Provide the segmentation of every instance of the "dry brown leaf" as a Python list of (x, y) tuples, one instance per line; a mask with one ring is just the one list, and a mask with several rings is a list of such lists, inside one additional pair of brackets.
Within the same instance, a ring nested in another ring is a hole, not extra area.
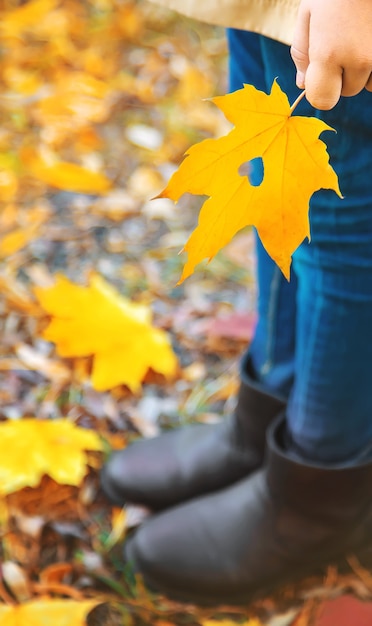
[(37, 371), (44, 375), (48, 379), (62, 387), (66, 383), (71, 379), (71, 372), (69, 368), (59, 361), (49, 358), (42, 354), (32, 347), (25, 344), (18, 344), (15, 349), (20, 362), (29, 369)]

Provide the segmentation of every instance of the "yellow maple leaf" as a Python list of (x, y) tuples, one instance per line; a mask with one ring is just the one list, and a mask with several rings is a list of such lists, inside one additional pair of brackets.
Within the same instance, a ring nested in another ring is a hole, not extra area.
[[(222, 110), (228, 120), (235, 125), (228, 135), (215, 139), (207, 139), (189, 149), (186, 158), (171, 178), (166, 188), (160, 195), (177, 201), (185, 192), (210, 196), (201, 208), (198, 225), (183, 248), (189, 254), (180, 282), (191, 275), (196, 265), (205, 258), (211, 259), (239, 230), (248, 225), (255, 226), (266, 249), (288, 279), (292, 254), (303, 240), (310, 235), (308, 212), (310, 196), (319, 188), (332, 189), (342, 198), (336, 174), (330, 164), (325, 144), (318, 137), (323, 130), (334, 130), (321, 120), (305, 117), (291, 117), (292, 110), (286, 95), (275, 81), (269, 96), (249, 85), (228, 95), (214, 98), (213, 102)], [(239, 174), (240, 166), (260, 157), (263, 162), (263, 180), (259, 186), (252, 185), (247, 176)]]
[(86, 617), (91, 610), (100, 603), (93, 600), (89, 600), (80, 602), (68, 600), (47, 599), (45, 600), (32, 601), (16, 606), (10, 606), (0, 605), (0, 617), (2, 626), (18, 626), (22, 625), (33, 626), (84, 626), (86, 623)]
[(92, 384), (96, 390), (102, 391), (124, 383), (133, 391), (137, 391), (149, 368), (168, 377), (174, 374), (177, 362), (166, 333), (152, 326), (151, 311), (147, 306), (131, 302), (122, 296), (98, 275), (92, 275), (88, 287), (76, 285), (60, 274), (51, 288), (35, 288), (36, 295), (43, 309), (53, 317), (44, 334), (44, 338), (55, 343), (59, 356), (68, 357), (94, 356), (92, 378)]
[(0, 494), (5, 495), (15, 492), (27, 486), (34, 487), (38, 485), (42, 477), (47, 474), (58, 483), (78, 486), (86, 474), (87, 468), (87, 459), (86, 450), (101, 451), (103, 446), (96, 432), (81, 428), (66, 419), (48, 420), (44, 421), (31, 418), (25, 418), (17, 421), (8, 421), (0, 423)]

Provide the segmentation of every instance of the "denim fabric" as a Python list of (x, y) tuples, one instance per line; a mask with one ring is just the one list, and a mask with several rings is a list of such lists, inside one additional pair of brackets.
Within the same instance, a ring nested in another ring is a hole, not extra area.
[[(288, 284), (258, 241), (258, 322), (251, 348), (252, 360), (258, 378), (270, 389), (286, 394), (289, 399), (287, 412), (288, 426), (294, 447), (301, 454), (316, 461), (331, 462), (344, 461), (356, 455), (372, 442), (372, 94), (364, 91), (356, 97), (341, 99), (337, 106), (329, 112), (316, 111), (303, 99), (294, 113), (319, 117), (336, 129), (338, 134), (326, 131), (322, 137), (327, 144), (332, 164), (339, 176), (343, 200), (331, 191), (320, 190), (313, 195), (310, 206), (311, 243), (305, 242), (298, 248), (293, 259), (291, 280)], [(295, 85), (295, 69), (287, 46), (262, 36), (237, 30), (228, 30), (230, 56), (230, 89), (235, 90), (247, 82), (268, 93), (275, 77), (288, 96), (291, 103), (295, 100), (299, 92)]]

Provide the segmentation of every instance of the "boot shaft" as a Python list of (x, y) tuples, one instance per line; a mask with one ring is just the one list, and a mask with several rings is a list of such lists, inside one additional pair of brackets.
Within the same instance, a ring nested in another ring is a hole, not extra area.
[(285, 415), (280, 415), (269, 428), (267, 434), (267, 480), (270, 491), (274, 499), (280, 500), (281, 505), (285, 505), (296, 510), (307, 517), (320, 519), (324, 522), (341, 526), (355, 520), (358, 516), (369, 504), (372, 500), (372, 493), (368, 486), (372, 484), (372, 460), (360, 462), (359, 458), (343, 464), (324, 464), (314, 463), (301, 459), (289, 449), (286, 449), (286, 426)]
[(236, 437), (236, 445), (244, 445), (249, 444), (249, 446), (258, 450), (263, 450), (265, 447), (267, 429), (274, 419), (284, 410), (287, 400), (285, 397), (267, 390), (256, 378), (251, 362), (249, 351), (243, 356), (240, 366), (240, 384), (234, 416), (235, 424), (234, 433)]

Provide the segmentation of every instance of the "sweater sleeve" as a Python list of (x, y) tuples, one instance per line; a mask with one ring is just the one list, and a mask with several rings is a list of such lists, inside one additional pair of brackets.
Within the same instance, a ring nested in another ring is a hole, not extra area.
[(157, 4), (167, 7), (189, 17), (211, 24), (256, 32), (264, 35), (286, 44), (291, 45), (299, 4), (299, 0), (152, 0)]

